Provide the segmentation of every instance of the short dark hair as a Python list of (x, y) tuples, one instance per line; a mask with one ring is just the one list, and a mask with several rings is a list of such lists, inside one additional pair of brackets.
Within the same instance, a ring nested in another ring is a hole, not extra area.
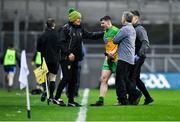
[(111, 20), (111, 17), (107, 15), (105, 16), (101, 18), (100, 17), (100, 21), (106, 20), (105, 21)]
[(131, 10), (131, 13), (136, 16), (140, 17), (140, 14), (138, 10)]
[(55, 19), (51, 18), (48, 18), (46, 24), (48, 28), (49, 28), (53, 27), (55, 23)]

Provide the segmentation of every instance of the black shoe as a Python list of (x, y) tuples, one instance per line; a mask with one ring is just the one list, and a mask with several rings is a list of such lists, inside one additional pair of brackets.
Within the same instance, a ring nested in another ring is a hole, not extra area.
[(132, 101), (131, 105), (138, 105), (142, 96), (142, 94), (139, 90), (136, 95), (137, 96), (133, 96), (133, 103)]
[(48, 105), (53, 102), (53, 98), (50, 98), (48, 99), (47, 100)]
[(62, 99), (58, 99), (57, 101), (57, 99), (53, 99), (53, 103), (58, 105), (61, 106), (66, 106), (66, 105)]
[(151, 98), (146, 98), (144, 102), (144, 105), (147, 105), (153, 102), (154, 100), (150, 97)]
[(97, 101), (93, 104), (90, 104), (90, 106), (103, 106), (104, 104), (104, 102), (102, 101)]
[(81, 107), (83, 105), (78, 104), (80, 103), (74, 102), (68, 102), (68, 105), (66, 106), (73, 107)]
[(129, 105), (129, 102), (126, 100), (121, 102), (120, 101), (114, 104), (116, 106), (122, 106)]
[(43, 92), (41, 96), (41, 102), (44, 102), (45, 101), (47, 96), (46, 92)]
[(121, 103), (121, 105), (129, 105), (129, 101), (128, 100), (124, 100), (118, 103)]

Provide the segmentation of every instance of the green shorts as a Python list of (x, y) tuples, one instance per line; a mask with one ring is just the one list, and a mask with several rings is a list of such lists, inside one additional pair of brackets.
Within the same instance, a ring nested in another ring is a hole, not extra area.
[(116, 73), (117, 63), (118, 62), (115, 62), (109, 61), (105, 59), (102, 67), (102, 70), (111, 70), (113, 72), (111, 73)]

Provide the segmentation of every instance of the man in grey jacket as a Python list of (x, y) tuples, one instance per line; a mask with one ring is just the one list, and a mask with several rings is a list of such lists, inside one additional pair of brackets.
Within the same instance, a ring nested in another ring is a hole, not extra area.
[(137, 61), (136, 59), (135, 61), (134, 70), (133, 72), (132, 79), (136, 84), (138, 88), (142, 92), (145, 97), (144, 105), (146, 105), (153, 102), (153, 100), (149, 93), (148, 92), (146, 88), (144, 83), (141, 81), (140, 76), (141, 68), (144, 62), (146, 57), (146, 53), (149, 48), (149, 41), (146, 30), (145, 29), (141, 24), (140, 21), (140, 15), (139, 11), (135, 10), (132, 10), (131, 13), (133, 14), (133, 18), (132, 23), (136, 31), (136, 35), (135, 48), (135, 53)]
[(129, 101), (127, 97), (127, 93), (129, 94), (131, 101), (133, 101), (136, 105), (139, 101), (141, 96), (142, 95), (140, 91), (136, 90), (136, 85), (130, 80), (133, 66), (134, 64), (135, 46), (136, 32), (131, 22), (132, 22), (133, 14), (130, 12), (124, 12), (122, 16), (122, 18), (121, 22), (123, 25), (118, 34), (113, 38), (114, 43), (119, 45), (118, 48), (118, 58), (119, 56), (116, 72), (116, 79), (115, 83), (116, 87), (116, 92), (118, 101), (118, 105), (128, 105), (129, 103)]

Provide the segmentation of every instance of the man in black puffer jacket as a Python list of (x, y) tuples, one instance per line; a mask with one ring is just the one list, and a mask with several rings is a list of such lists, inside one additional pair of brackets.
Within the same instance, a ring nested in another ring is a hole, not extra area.
[(54, 103), (60, 105), (60, 106), (64, 106), (65, 105), (62, 99), (59, 99), (63, 90), (63, 89), (68, 83), (68, 106), (76, 107), (80, 106), (82, 106), (74, 101), (75, 86), (77, 81), (78, 63), (78, 62), (82, 60), (83, 56), (82, 51), (82, 43), (83, 39), (94, 39), (103, 38), (103, 36), (104, 32), (89, 32), (85, 30), (81, 23), (81, 14), (77, 11), (76, 10), (71, 8), (70, 10), (69, 8), (69, 22), (62, 27), (60, 31), (60, 41), (59, 39), (61, 46), (61, 66), (63, 75), (63, 79), (62, 80), (59, 84), (56, 95), (54, 101)]
[(136, 31), (136, 35), (135, 48), (135, 62), (134, 69), (132, 77), (132, 79), (136, 84), (138, 88), (142, 92), (145, 97), (145, 100), (144, 105), (145, 105), (149, 104), (153, 102), (153, 100), (146, 88), (144, 83), (143, 82), (142, 80), (141, 82), (140, 76), (141, 68), (146, 58), (146, 53), (149, 48), (149, 41), (146, 30), (145, 29), (141, 24), (140, 21), (140, 13), (136, 10), (132, 10), (131, 12), (133, 15), (133, 20), (132, 22), (134, 27)]

